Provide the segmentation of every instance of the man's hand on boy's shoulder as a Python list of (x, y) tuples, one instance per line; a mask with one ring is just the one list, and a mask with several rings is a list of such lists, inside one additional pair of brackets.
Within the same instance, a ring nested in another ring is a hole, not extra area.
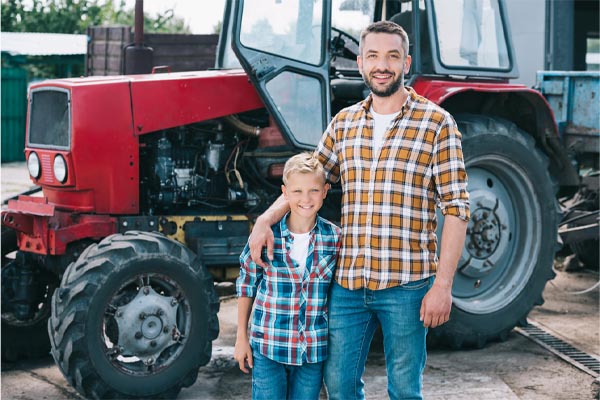
[(246, 373), (250, 372), (246, 365), (251, 369), (253, 366), (253, 359), (251, 347), (247, 338), (245, 339), (240, 339), (236, 340), (234, 352), (234, 359), (238, 362), (240, 370)]
[[(265, 269), (268, 265), (268, 260), (269, 260), (273, 261), (274, 238), (273, 232), (270, 225), (264, 222), (259, 218), (256, 222), (253, 228), (250, 236), (248, 240), (252, 261)], [(267, 260), (262, 259), (263, 248), (267, 247)]]

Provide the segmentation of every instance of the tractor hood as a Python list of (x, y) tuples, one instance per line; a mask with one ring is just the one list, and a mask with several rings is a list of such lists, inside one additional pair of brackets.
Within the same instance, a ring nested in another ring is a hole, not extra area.
[[(76, 78), (55, 80), (48, 80), (31, 86), (32, 90), (36, 91), (54, 88), (60, 88), (69, 92), (72, 99), (79, 102), (86, 98), (90, 99), (90, 107), (108, 103), (114, 104), (119, 101), (117, 97), (132, 107), (134, 133), (139, 135), (160, 130), (260, 108), (264, 105), (242, 69), (236, 70), (220, 70), (118, 76)], [(131, 98), (126, 100), (123, 95)], [(131, 90), (124, 90), (127, 86)]]

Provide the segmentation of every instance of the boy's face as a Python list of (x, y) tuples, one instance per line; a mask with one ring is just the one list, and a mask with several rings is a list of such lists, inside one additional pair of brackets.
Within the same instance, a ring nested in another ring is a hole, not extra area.
[(282, 185), (282, 191), (289, 204), (292, 213), (304, 218), (314, 218), (321, 207), (328, 191), (329, 185), (324, 182), (323, 178), (314, 173), (292, 173), (287, 180), (287, 185)]

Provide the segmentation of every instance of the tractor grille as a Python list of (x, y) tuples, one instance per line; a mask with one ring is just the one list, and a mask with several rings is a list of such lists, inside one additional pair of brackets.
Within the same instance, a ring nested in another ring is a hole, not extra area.
[(53, 160), (49, 154), (41, 154), (41, 158), (40, 160), (42, 172), (41, 177), (44, 184), (57, 184), (58, 182), (54, 179), (53, 164)]
[(30, 110), (28, 130), (28, 143), (29, 147), (43, 148), (62, 149), (67, 150), (70, 146), (70, 128), (71, 122), (70, 111), (71, 107), (70, 98), (70, 93), (64, 89), (53, 87), (32, 89), (30, 96)]
[(583, 352), (566, 342), (554, 336), (535, 323), (529, 321), (527, 326), (515, 328), (518, 333), (532, 340), (574, 366), (591, 375), (597, 379), (600, 375), (600, 359), (596, 357)]

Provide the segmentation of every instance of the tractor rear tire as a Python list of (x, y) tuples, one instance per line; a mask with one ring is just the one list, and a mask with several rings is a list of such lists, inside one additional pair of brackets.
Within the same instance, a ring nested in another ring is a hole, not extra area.
[(181, 389), (193, 384), (197, 378), (198, 368), (210, 361), (211, 343), (218, 335), (218, 318), (219, 300), (214, 289), (212, 278), (193, 252), (181, 244), (157, 233), (131, 231), (124, 234), (115, 234), (86, 249), (75, 263), (68, 267), (63, 277), (60, 288), (55, 291), (52, 301), (52, 314), (48, 324), (53, 356), (63, 375), (79, 393), (88, 398), (175, 398)]
[(534, 138), (509, 121), (494, 117), (467, 114), (455, 116), (462, 137), (462, 144), (469, 183), (471, 218), (468, 225), (467, 236), (453, 284), (453, 305), (449, 322), (430, 331), (429, 344), (446, 344), (453, 348), (480, 347), (493, 340), (504, 339), (517, 324), (525, 324), (527, 315), (534, 306), (543, 304), (542, 295), (546, 282), (555, 276), (552, 268), (555, 251), (559, 248), (557, 238), (559, 211), (554, 185), (547, 168), (548, 162), (544, 154), (536, 148)]

